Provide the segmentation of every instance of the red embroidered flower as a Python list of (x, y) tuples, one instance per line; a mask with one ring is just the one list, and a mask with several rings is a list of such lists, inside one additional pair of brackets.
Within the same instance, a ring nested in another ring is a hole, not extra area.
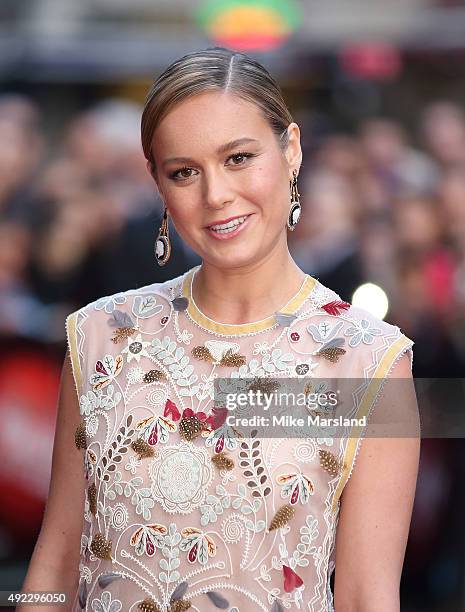
[(178, 421), (181, 417), (181, 415), (178, 408), (177, 408), (176, 404), (169, 399), (168, 398), (165, 405), (164, 414), (165, 417), (169, 416), (171, 417), (173, 421)]
[(283, 564), (284, 586), (284, 591), (288, 593), (299, 587), (303, 585), (303, 580), (289, 567)]
[(164, 325), (168, 322), (169, 318), (168, 316), (163, 316), (165, 317), (162, 317), (161, 321), (160, 321), (162, 325)]
[(300, 337), (300, 334), (297, 332), (292, 332), (290, 335), (291, 340), (294, 342), (295, 342), (299, 341)]

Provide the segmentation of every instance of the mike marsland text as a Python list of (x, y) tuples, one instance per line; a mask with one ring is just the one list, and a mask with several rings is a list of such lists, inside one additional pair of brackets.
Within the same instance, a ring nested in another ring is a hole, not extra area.
[(336, 417), (326, 417), (319, 415), (306, 415), (306, 417), (297, 417), (289, 414), (283, 415), (274, 415), (270, 416), (260, 415), (243, 416), (241, 417), (234, 414), (229, 414), (226, 420), (227, 424), (232, 427), (236, 427), (240, 426), (245, 427), (303, 427), (307, 426), (322, 427), (342, 426), (341, 427), (356, 426), (365, 427), (367, 424), (367, 416), (350, 418), (341, 416)]

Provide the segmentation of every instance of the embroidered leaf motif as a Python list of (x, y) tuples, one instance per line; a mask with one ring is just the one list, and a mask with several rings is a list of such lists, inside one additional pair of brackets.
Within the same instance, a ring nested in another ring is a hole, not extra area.
[(341, 310), (346, 310), (350, 308), (351, 304), (347, 302), (340, 300), (334, 300), (320, 307), (325, 310), (328, 314), (333, 315), (339, 315)]
[[(252, 496), (258, 498), (269, 495), (272, 489), (268, 486), (268, 479), (262, 462), (260, 448), (260, 440), (244, 440), (241, 444), (241, 450), (239, 454), (240, 460), (239, 465), (243, 470), (244, 476), (248, 479), (247, 484), (252, 490)], [(257, 434), (257, 430), (253, 429), (250, 435), (253, 439)], [(245, 486), (244, 488), (244, 497), (245, 495)], [(242, 484), (238, 486), (244, 486)]]
[(117, 328), (121, 327), (122, 328), (135, 328), (135, 323), (132, 319), (126, 312), (116, 309), (112, 313), (111, 317), (107, 320), (109, 325), (112, 327)]
[(106, 574), (103, 574), (99, 577), (98, 582), (98, 584), (102, 589), (105, 588), (114, 581), (122, 578), (123, 577), (119, 574), (115, 573), (110, 573)]
[(183, 582), (179, 583), (173, 592), (170, 599), (170, 603), (174, 602), (173, 601), (181, 599), (187, 591), (188, 585), (187, 581), (181, 581)]
[(159, 313), (163, 310), (163, 305), (157, 305), (156, 300), (154, 296), (145, 296), (137, 295), (134, 299), (132, 310), (133, 314), (142, 319), (147, 318)]
[(176, 342), (173, 341), (166, 335), (161, 342), (157, 337), (152, 342), (152, 346), (149, 352), (170, 370), (171, 378), (179, 384), (185, 381), (186, 386), (191, 385), (190, 393), (194, 394), (198, 391), (198, 386), (193, 384), (198, 380), (198, 375), (194, 373), (194, 368), (190, 363), (190, 359), (185, 353), (184, 347), (177, 346)]
[(276, 312), (275, 317), (278, 323), (283, 327), (288, 327), (297, 319), (296, 315), (284, 313)]
[(308, 503), (309, 496), (314, 494), (314, 485), (310, 478), (300, 473), (293, 473), (291, 474), (282, 474), (277, 476), (276, 480), (279, 485), (283, 486), (281, 493), (281, 497), (283, 498), (290, 497), (290, 504), (293, 506), (299, 502), (302, 504)]
[(83, 610), (86, 606), (87, 598), (87, 584), (85, 580), (84, 581), (80, 583), (78, 593), (79, 604)]
[(329, 322), (329, 320), (323, 320), (316, 326), (315, 324), (311, 324), (307, 327), (307, 331), (311, 334), (315, 342), (322, 343), (327, 342), (334, 338), (344, 324), (344, 321), (338, 321), (333, 327)]
[(188, 299), (185, 297), (177, 297), (171, 301), (173, 307), (175, 311), (182, 311), (187, 309), (188, 307)]
[(214, 591), (207, 591), (206, 594), (214, 605), (218, 608), (222, 609), (226, 609), (229, 605), (229, 604), (228, 600), (218, 593)]

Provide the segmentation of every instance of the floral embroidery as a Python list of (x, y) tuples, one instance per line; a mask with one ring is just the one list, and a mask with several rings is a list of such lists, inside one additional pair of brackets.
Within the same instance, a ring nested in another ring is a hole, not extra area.
[[(82, 423), (77, 442), (83, 449), (83, 464), (87, 480), (80, 562), (80, 602), (86, 597), (81, 584), (87, 584), (91, 609), (119, 611), (122, 603), (109, 594), (98, 598), (95, 586), (104, 589), (113, 579), (130, 578), (127, 582), (127, 608), (166, 611), (219, 606), (235, 612), (253, 608), (271, 611), (331, 608), (328, 592), (328, 579), (335, 524), (329, 510), (334, 488), (330, 481), (350, 466), (343, 463), (346, 440), (333, 437), (336, 428), (319, 427), (313, 437), (300, 440), (269, 436), (260, 439), (256, 430), (247, 437), (227, 423), (226, 394), (231, 391), (277, 390), (283, 377), (309, 377), (308, 392), (324, 391), (324, 382), (310, 377), (339, 374), (337, 360), (343, 349), (345, 324), (348, 347), (363, 344), (373, 361), (381, 357), (377, 340), (383, 327), (355, 317), (336, 318), (344, 308), (337, 304), (337, 295), (318, 285), (304, 307), (264, 334), (260, 332), (236, 336), (198, 330), (203, 326), (193, 322), (177, 282), (102, 298), (89, 309), (99, 311), (76, 319), (79, 359), (87, 355), (85, 341), (101, 342), (96, 364), (84, 362), (79, 406)], [(108, 324), (120, 331), (116, 345), (105, 331)], [(186, 515), (179, 521), (167, 521), (168, 515)], [(312, 495), (319, 496), (314, 505), (309, 501)], [(251, 414), (238, 408), (236, 415)]]
[(158, 458), (155, 458), (149, 466), (149, 474), (152, 481), (152, 496), (168, 513), (176, 512), (187, 514), (202, 504), (207, 494), (207, 490), (213, 478), (213, 470), (208, 454), (205, 449), (196, 447), (190, 442), (183, 442), (178, 445), (170, 446), (160, 450)]
[(111, 592), (107, 591), (103, 591), (101, 595), (100, 599), (94, 599), (92, 602), (92, 610), (95, 612), (119, 612), (122, 608), (122, 604), (120, 600), (116, 599), (112, 600)]
[(333, 324), (333, 323), (325, 319), (317, 324), (319, 325), (311, 324), (307, 327), (307, 330), (311, 335), (315, 342), (320, 343), (325, 343), (335, 337), (343, 326), (345, 322), (339, 321)]
[(181, 534), (183, 538), (180, 544), (180, 549), (188, 552), (187, 558), (190, 563), (194, 563), (197, 561), (204, 566), (207, 563), (210, 557), (214, 557), (216, 554), (216, 545), (210, 536), (206, 535), (199, 529), (192, 527), (182, 529)]
[(300, 473), (298, 474), (285, 474), (279, 475), (276, 479), (277, 483), (283, 487), (281, 494), (282, 498), (290, 497), (290, 504), (294, 505), (298, 503), (304, 504), (308, 502), (309, 496), (314, 494), (314, 486), (311, 479)]
[(108, 314), (112, 314), (115, 309), (119, 305), (126, 303), (126, 297), (123, 293), (119, 293), (112, 296), (106, 296), (101, 298), (96, 301), (94, 306), (95, 310), (104, 310)]
[(157, 523), (149, 525), (143, 526), (136, 530), (131, 537), (130, 544), (135, 547), (135, 551), (138, 556), (145, 554), (149, 557), (152, 557), (155, 553), (156, 548), (162, 548), (164, 540), (162, 536), (167, 533), (167, 528), (164, 526)]
[(132, 310), (133, 314), (139, 318), (144, 319), (155, 315), (159, 313), (163, 310), (163, 305), (157, 304), (156, 298), (153, 296), (146, 296), (136, 295), (133, 302)]
[(139, 363), (142, 356), (146, 357), (150, 356), (146, 349), (151, 343), (147, 341), (143, 341), (140, 333), (135, 339), (129, 338), (127, 339), (128, 344), (121, 352), (127, 355), (127, 362), (130, 363), (134, 359)]
[(142, 460), (137, 459), (135, 456), (130, 456), (128, 460), (128, 462), (125, 466), (125, 470), (126, 470), (130, 471), (133, 476), (136, 472), (138, 467), (142, 466)]
[(113, 408), (121, 401), (122, 395), (120, 392), (114, 392), (114, 386), (109, 384), (107, 388), (107, 392), (105, 395), (100, 389), (96, 392), (89, 390), (87, 394), (80, 397), (80, 413), (88, 418), (96, 409), (101, 408), (108, 410)]
[(140, 366), (136, 366), (129, 369), (126, 376), (128, 383), (128, 384), (132, 385), (136, 384), (141, 383), (144, 377), (144, 371)]
[(169, 434), (176, 431), (177, 427), (175, 423), (169, 419), (161, 416), (152, 416), (137, 423), (136, 428), (140, 433), (140, 437), (148, 443), (149, 445), (154, 446), (158, 441), (164, 444), (169, 440)]
[(314, 362), (311, 358), (304, 362), (298, 363), (295, 367), (295, 372), (298, 377), (313, 376), (313, 371), (319, 365), (318, 362)]
[(351, 336), (348, 344), (352, 347), (356, 347), (362, 342), (366, 344), (373, 344), (375, 336), (379, 336), (382, 332), (379, 328), (370, 325), (369, 321), (365, 319), (360, 320), (362, 321), (356, 322), (345, 330), (344, 335)]
[(98, 390), (110, 384), (118, 375), (121, 371), (123, 366), (123, 358), (120, 354), (114, 357), (108, 353), (102, 360), (98, 360), (95, 365), (95, 373), (92, 374), (90, 378), (90, 382), (93, 386), (94, 390)]

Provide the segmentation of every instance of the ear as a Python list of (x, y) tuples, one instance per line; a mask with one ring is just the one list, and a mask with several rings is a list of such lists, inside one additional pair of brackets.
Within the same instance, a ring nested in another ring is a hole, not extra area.
[(160, 196), (162, 195), (160, 189), (158, 178), (155, 169), (154, 169), (151, 161), (147, 159), (146, 164), (146, 166), (148, 170), (149, 173), (155, 182), (157, 187), (158, 193), (159, 191)]
[(285, 153), (286, 157), (290, 170), (290, 179), (292, 179), (292, 170), (296, 168), (298, 173), (302, 162), (302, 153), (300, 141), (300, 129), (298, 125), (294, 122), (288, 126), (288, 145)]
[(152, 166), (152, 162), (150, 160), (146, 160), (146, 166), (148, 170), (149, 173), (155, 181), (157, 180), (156, 177), (156, 175)]

